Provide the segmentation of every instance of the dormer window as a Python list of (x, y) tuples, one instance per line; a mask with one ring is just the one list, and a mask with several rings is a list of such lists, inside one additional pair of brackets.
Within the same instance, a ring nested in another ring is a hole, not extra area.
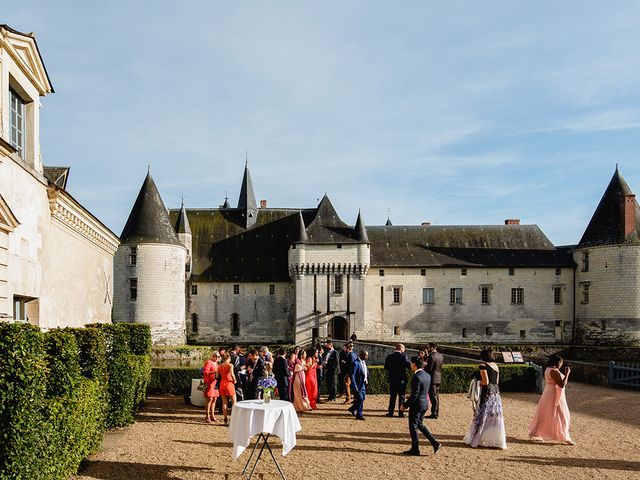
[(20, 157), (25, 158), (25, 151), (26, 117), (26, 104), (22, 98), (12, 89), (9, 90), (10, 104), (10, 144), (15, 147)]

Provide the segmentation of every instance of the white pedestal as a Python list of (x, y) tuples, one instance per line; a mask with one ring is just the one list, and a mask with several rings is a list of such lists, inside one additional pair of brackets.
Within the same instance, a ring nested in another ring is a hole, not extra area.
[(204, 407), (207, 403), (204, 396), (204, 392), (198, 390), (198, 385), (199, 386), (202, 379), (192, 379), (191, 392), (190, 401), (192, 405), (197, 406)]

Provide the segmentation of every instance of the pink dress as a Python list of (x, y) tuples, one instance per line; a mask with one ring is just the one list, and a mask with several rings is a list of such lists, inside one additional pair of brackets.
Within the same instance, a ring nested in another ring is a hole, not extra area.
[(308, 368), (306, 373), (305, 384), (307, 392), (307, 396), (311, 407), (314, 411), (318, 409), (317, 404), (318, 389), (317, 374), (317, 369), (318, 365), (315, 359), (312, 363), (308, 364)]
[(564, 375), (554, 368), (548, 368), (544, 371), (546, 385), (538, 404), (535, 414), (531, 422), (529, 430), (529, 435), (532, 440), (541, 441), (556, 441), (568, 443), (573, 443), (569, 432), (570, 422), (570, 414), (567, 403), (565, 393), (565, 389), (558, 385), (551, 376), (552, 369), (557, 371), (562, 379), (564, 379)]
[(311, 410), (305, 384), (306, 377), (303, 363), (298, 359), (295, 364), (293, 377), (292, 379), (290, 391), (292, 395), (293, 402), (295, 410), (299, 413), (302, 413)]
[(205, 362), (204, 367), (204, 376), (203, 380), (207, 387), (204, 393), (205, 397), (209, 398), (213, 397), (214, 398), (219, 396), (219, 392), (216, 386), (217, 382), (215, 377), (219, 367), (217, 362), (210, 359)]

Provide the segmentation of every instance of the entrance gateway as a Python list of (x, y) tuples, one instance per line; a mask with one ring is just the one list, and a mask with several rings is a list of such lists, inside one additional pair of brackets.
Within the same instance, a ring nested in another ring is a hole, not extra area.
[(349, 336), (349, 321), (345, 318), (341, 316), (335, 316), (329, 320), (327, 331), (330, 336), (336, 340), (348, 340)]

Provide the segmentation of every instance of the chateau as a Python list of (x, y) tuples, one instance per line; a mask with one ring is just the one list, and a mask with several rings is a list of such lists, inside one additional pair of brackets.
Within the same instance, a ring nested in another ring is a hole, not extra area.
[(361, 340), (420, 342), (575, 342), (587, 344), (640, 344), (640, 206), (617, 168), (578, 245), (555, 247), (537, 225), (521, 225), (518, 219), (505, 220), (504, 225), (450, 226), (424, 224), (416, 226), (366, 226), (360, 214), (352, 227), (341, 219), (326, 194), (315, 208), (269, 208), (265, 200), (257, 203), (248, 166), (245, 167), (238, 204), (232, 208), (227, 199), (219, 208), (167, 210), (150, 173), (146, 177), (122, 233), (114, 265), (114, 321), (150, 323), (156, 343), (287, 342), (303, 344), (324, 336), (343, 340), (355, 331)]
[(119, 243), (118, 238), (66, 190), (70, 168), (44, 166), (39, 143), (41, 98), (54, 91), (33, 35), (19, 32), (5, 25), (0, 25), (0, 320), (29, 322), (44, 329), (111, 321), (113, 258)]

